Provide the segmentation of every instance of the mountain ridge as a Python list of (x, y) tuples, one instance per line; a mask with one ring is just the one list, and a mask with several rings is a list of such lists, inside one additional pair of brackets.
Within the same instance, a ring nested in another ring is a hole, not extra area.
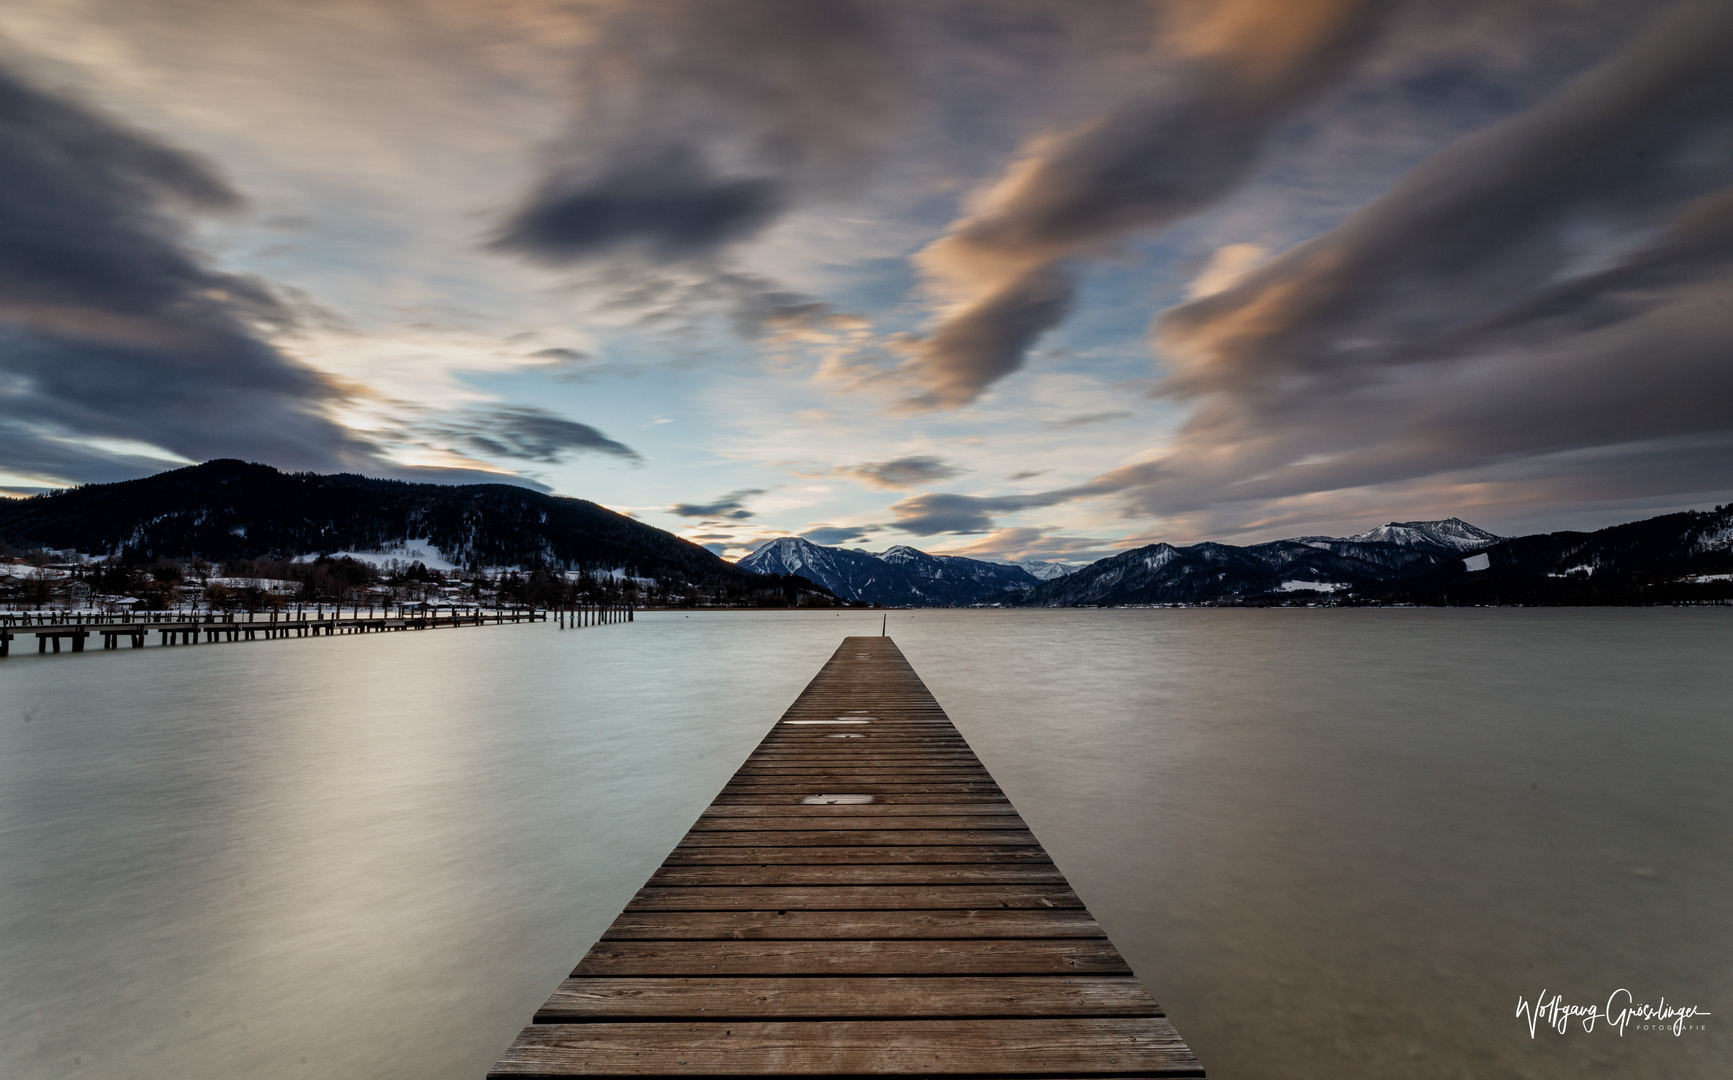
[(1012, 590), (1034, 587), (1040, 580), (1023, 567), (953, 556), (931, 555), (907, 545), (898, 545), (877, 554), (858, 549), (818, 545), (799, 537), (779, 537), (763, 545), (734, 565), (756, 573), (798, 574), (822, 585), (845, 599), (900, 606), (966, 606)]
[(0, 504), (0, 539), (98, 555), (130, 554), (147, 559), (201, 557), (214, 561), (268, 556), (291, 557), (344, 550), (385, 551), (417, 543), (432, 546), (453, 564), (590, 571), (621, 571), (636, 576), (710, 582), (744, 578), (745, 572), (695, 544), (585, 500), (549, 495), (513, 485), (444, 485), (373, 479), (353, 474), (285, 473), (266, 465), (220, 459), (136, 480), (80, 487)]

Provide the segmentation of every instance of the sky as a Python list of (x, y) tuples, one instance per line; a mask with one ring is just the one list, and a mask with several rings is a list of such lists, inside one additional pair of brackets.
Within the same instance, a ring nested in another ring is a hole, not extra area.
[(0, 10), (0, 494), (127, 479), (218, 457), (447, 483), (508, 482), (592, 500), (736, 557), (777, 535), (878, 550), (897, 544), (988, 559), (1082, 562), (1155, 541), (1244, 543), (1455, 515), (1504, 535), (1587, 527), (1733, 500), (1733, 4), (1643, 0), (497, 0), (41, 0)]

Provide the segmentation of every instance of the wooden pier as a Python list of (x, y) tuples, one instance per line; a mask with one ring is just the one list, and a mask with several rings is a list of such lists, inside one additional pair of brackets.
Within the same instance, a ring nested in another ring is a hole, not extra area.
[(38, 653), (60, 653), (63, 640), (74, 654), (83, 652), (90, 636), (101, 636), (104, 650), (116, 650), (124, 639), (131, 648), (142, 648), (153, 633), (161, 646), (216, 642), (422, 630), (462, 626), (558, 620), (561, 629), (634, 621), (635, 608), (625, 605), (574, 605), (555, 609), (518, 608), (416, 611), (394, 615), (289, 612), (208, 612), (201, 615), (144, 617), (98, 614), (69, 617), (29, 613), (0, 615), (0, 659), (10, 655), (13, 638), (35, 635)]
[(890, 639), (852, 636), (844, 642), (670, 855), (499, 1060), (489, 1077), (724, 1076), (1203, 1077), (1203, 1069)]

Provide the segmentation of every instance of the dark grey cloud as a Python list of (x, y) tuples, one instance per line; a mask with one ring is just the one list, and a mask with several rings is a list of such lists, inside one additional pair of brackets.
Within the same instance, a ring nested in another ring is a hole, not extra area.
[(328, 380), (284, 356), (264, 336), (265, 328), (291, 322), (291, 313), (258, 281), (216, 271), (195, 253), (187, 239), (184, 213), (232, 210), (241, 199), (211, 168), (194, 157), (123, 128), (74, 102), (52, 97), (0, 69), (0, 289), (0, 416), (10, 469), (33, 470), (62, 481), (110, 479), (153, 471), (162, 464), (143, 455), (99, 449), (91, 440), (127, 441), (159, 447), (195, 461), (229, 455), (299, 469), (330, 469), (374, 461), (373, 449), (323, 414), (343, 396)]
[(773, 177), (721, 177), (689, 146), (660, 147), (638, 160), (614, 160), (604, 173), (578, 181), (552, 177), (510, 221), (494, 245), (501, 250), (519, 252), (543, 262), (557, 263), (629, 249), (661, 262), (711, 252), (729, 242), (754, 235), (771, 222), (786, 202)]
[(765, 493), (763, 489), (742, 489), (730, 493), (710, 502), (701, 504), (677, 503), (669, 508), (670, 513), (684, 517), (735, 520), (746, 520), (754, 516), (754, 512), (746, 508), (745, 502), (748, 498)]
[(1196, 16), (1179, 22), (1168, 40), (1168, 51), (1181, 57), (1103, 116), (1034, 144), (971, 214), (918, 256), (921, 267), (953, 305), (933, 333), (917, 346), (908, 368), (924, 389), (907, 403), (916, 408), (961, 406), (1022, 365), (1030, 346), (1065, 317), (1073, 295), (1071, 261), (1103, 255), (1126, 237), (1194, 214), (1235, 190), (1255, 165), (1271, 132), (1361, 56), (1387, 6), (1366, 0), (1238, 0), (1175, 10)]
[(1085, 492), (1075, 489), (1063, 489), (1058, 491), (1011, 496), (972, 496), (948, 493), (930, 493), (912, 497), (893, 504), (892, 509), (898, 516), (890, 527), (922, 536), (944, 533), (979, 533), (994, 530), (997, 515), (1053, 506), (1090, 494), (1105, 493), (1098, 491)]
[(441, 425), (438, 431), (470, 450), (493, 457), (552, 464), (573, 453), (599, 453), (635, 461), (641, 460), (640, 455), (630, 447), (609, 438), (592, 426), (567, 419), (542, 409), (518, 406), (501, 406), (472, 411)]
[(801, 538), (815, 544), (830, 546), (863, 542), (876, 533), (880, 531), (880, 527), (872, 525), (862, 526), (818, 526), (800, 534)]
[[(1163, 313), (1155, 333), (1172, 366), (1161, 391), (1196, 405), (1164, 467), (1131, 485), (1131, 510), (1170, 516), (1232, 506), (1271, 508), (1312, 494), (1401, 485), (1408, 494), (1432, 491), (1440, 513), (1463, 500), (1593, 498), (1617, 501), (1686, 485), (1706, 500), (1733, 490), (1721, 441), (1733, 432), (1733, 72), (1733, 8), (1706, 2), (1670, 8), (1623, 49), (1534, 107), (1440, 153), (1335, 229), (1268, 262), (1225, 291)], [(1616, 457), (1678, 463), (1689, 444), (1704, 465), (1666, 474), (1605, 466)], [(1592, 458), (1601, 464), (1586, 488), (1578, 465)], [(1550, 470), (1557, 477), (1552, 496), (1537, 476)]]
[(953, 478), (961, 474), (961, 470), (937, 457), (926, 455), (912, 455), (881, 462), (871, 462), (837, 470), (842, 474), (881, 489), (900, 490)]
[(579, 63), (578, 119), (540, 185), (507, 221), (494, 246), (554, 264), (628, 253), (654, 263), (711, 258), (733, 243), (761, 233), (798, 196), (854, 182), (867, 153), (883, 137), (903, 98), (905, 81), (883, 8), (860, 0), (730, 0), (652, 0), (621, 6), (596, 23), (597, 39)]
[(536, 358), (545, 359), (561, 363), (578, 364), (591, 363), (594, 357), (584, 351), (565, 347), (553, 347), (539, 350), (530, 355)]

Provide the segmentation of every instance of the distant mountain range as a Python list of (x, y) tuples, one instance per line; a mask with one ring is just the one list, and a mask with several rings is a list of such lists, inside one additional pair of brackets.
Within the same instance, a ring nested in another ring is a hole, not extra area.
[(895, 546), (879, 554), (853, 549), (817, 545), (797, 537), (784, 537), (769, 541), (735, 565), (756, 573), (795, 574), (816, 582), (842, 598), (892, 606), (967, 606), (1005, 593), (1036, 588), (1042, 579), (1023, 566), (975, 560), (957, 556), (934, 556), (907, 546)]
[(1264, 604), (1327, 599), (1334, 603), (1500, 604), (1623, 604), (1733, 598), (1733, 506), (1664, 516), (1587, 533), (1567, 532), (1503, 538), (1458, 519), (1391, 523), (1350, 537), (1305, 536), (1242, 547), (1208, 542), (1181, 547), (1159, 542), (1076, 568), (1050, 562), (1000, 563), (894, 547), (882, 553), (818, 545), (796, 537), (776, 538), (733, 565), (689, 541), (589, 502), (506, 485), (446, 486), (338, 475), (286, 474), (262, 465), (220, 460), (124, 483), (93, 485), (23, 500), (0, 500), (0, 542), (144, 559), (202, 557), (215, 561), (328, 553), (432, 550), (454, 565), (608, 571), (674, 583), (759, 589), (766, 575), (801, 576), (845, 600), (895, 606), (1107, 606), (1155, 604)]
[(233, 460), (219, 460), (121, 483), (87, 486), (21, 500), (0, 500), (0, 539), (15, 545), (70, 549), (97, 556), (130, 554), (143, 559), (203, 557), (213, 561), (326, 553), (434, 549), (451, 564), (591, 571), (610, 570), (641, 577), (709, 584), (747, 580), (748, 573), (687, 540), (584, 500), (552, 496), (511, 485), (443, 485), (372, 479), (354, 475), (286, 474), (270, 467)]
[(1245, 547), (1208, 543), (1182, 547), (1157, 543), (1076, 569), (1055, 563), (1011, 564), (928, 554), (903, 545), (880, 553), (818, 545), (793, 536), (772, 540), (736, 564), (759, 573), (801, 574), (846, 599), (901, 606), (966, 606), (985, 602), (1006, 606), (1059, 606), (1220, 602), (1251, 596), (1330, 592), (1385, 583), (1419, 575), (1463, 554), (1498, 543), (1505, 539), (1455, 518), (1440, 521), (1392, 523), (1353, 537), (1304, 537)]
[(1392, 523), (1353, 537), (1303, 537), (1242, 547), (1209, 542), (1184, 547), (1161, 543), (1127, 551), (999, 602), (1021, 606), (1062, 606), (1213, 603), (1259, 596), (1336, 593), (1410, 578), (1505, 539), (1455, 518), (1438, 521)]
[(1137, 548), (1073, 570), (1057, 564), (1017, 565), (927, 554), (902, 546), (877, 554), (782, 538), (765, 545), (738, 565), (756, 571), (802, 574), (846, 599), (907, 606), (1108, 606), (1174, 604), (1269, 604), (1298, 602), (1456, 604), (1631, 604), (1733, 599), (1733, 510), (1732, 506), (1713, 511), (1674, 514), (1588, 533), (1566, 532), (1507, 539), (1456, 518), (1392, 523), (1349, 537), (1306, 536), (1241, 547), (1210, 542), (1181, 546), (1162, 543)]
[(1428, 572), (1362, 592), (1371, 601), (1458, 605), (1619, 605), (1733, 600), (1733, 507), (1732, 503), (1706, 512), (1676, 513), (1590, 532), (1562, 532), (1509, 539), (1481, 549), (1470, 557), (1446, 560)]

